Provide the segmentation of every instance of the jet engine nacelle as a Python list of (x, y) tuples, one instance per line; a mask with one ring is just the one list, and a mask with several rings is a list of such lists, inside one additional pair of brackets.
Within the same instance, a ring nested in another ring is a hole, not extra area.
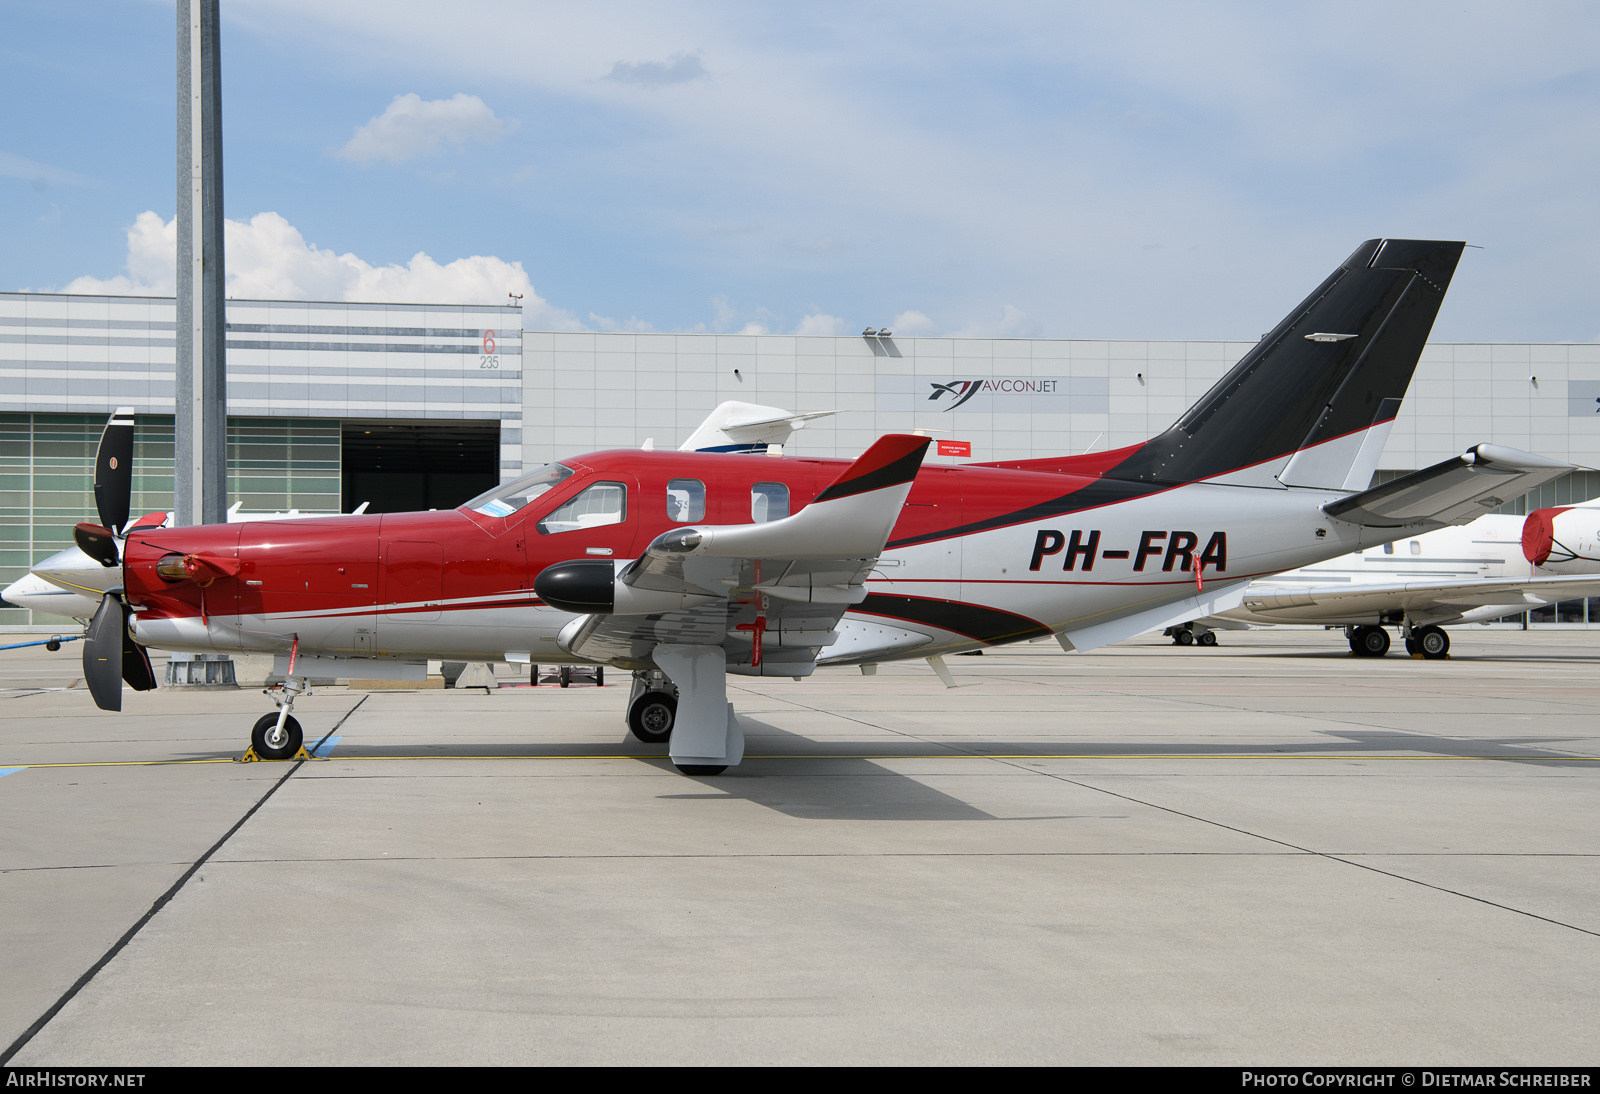
[(1547, 572), (1566, 574), (1600, 573), (1600, 509), (1568, 507), (1554, 507), (1536, 510), (1525, 519), (1522, 537), (1523, 554), (1532, 564)]
[(534, 590), (541, 600), (559, 610), (581, 615), (633, 614), (642, 615), (672, 611), (712, 602), (717, 597), (635, 588), (618, 580), (618, 576), (627, 565), (627, 561), (578, 559), (554, 564), (545, 568), (534, 580)]

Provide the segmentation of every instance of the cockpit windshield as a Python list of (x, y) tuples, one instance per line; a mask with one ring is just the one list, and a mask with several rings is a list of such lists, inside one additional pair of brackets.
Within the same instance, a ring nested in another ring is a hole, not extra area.
[(492, 517), (505, 517), (520, 510), (531, 501), (553, 488), (574, 473), (573, 469), (554, 462), (509, 483), (505, 483), (466, 502), (465, 507)]

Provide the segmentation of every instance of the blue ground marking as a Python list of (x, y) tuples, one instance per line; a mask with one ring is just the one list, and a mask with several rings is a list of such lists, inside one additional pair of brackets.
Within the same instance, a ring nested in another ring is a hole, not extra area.
[(310, 750), (313, 755), (319, 758), (325, 758), (339, 743), (342, 739), (342, 736), (332, 736), (325, 741), (319, 744)]
[(25, 767), (0, 767), (0, 777), (2, 777), (26, 769)]

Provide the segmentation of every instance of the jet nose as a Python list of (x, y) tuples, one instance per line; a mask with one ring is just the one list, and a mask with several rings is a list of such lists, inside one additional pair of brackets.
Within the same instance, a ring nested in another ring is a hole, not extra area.
[(32, 575), (60, 588), (93, 598), (97, 601), (100, 596), (123, 585), (123, 570), (121, 566), (106, 567), (77, 547), (71, 547), (48, 557), (30, 567)]
[(29, 574), (6, 587), (0, 595), (5, 605), (71, 618), (86, 619), (94, 615), (99, 599), (70, 590), (61, 588), (34, 574)]

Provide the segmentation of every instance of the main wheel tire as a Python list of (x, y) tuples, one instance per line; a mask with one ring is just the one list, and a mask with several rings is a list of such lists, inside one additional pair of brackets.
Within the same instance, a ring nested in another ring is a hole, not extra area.
[(1438, 626), (1429, 625), (1416, 632), (1416, 640), (1419, 650), (1425, 659), (1443, 659), (1448, 655), (1450, 640), (1447, 632)]
[(1217, 638), (1214, 632), (1208, 631), (1197, 636), (1196, 641), (1198, 645), (1208, 647), (1215, 647), (1217, 644)]
[(560, 687), (565, 688), (570, 687), (571, 677), (571, 666), (561, 666), (558, 674)]
[(676, 699), (669, 693), (649, 690), (635, 700), (629, 708), (628, 721), (630, 730), (636, 738), (646, 743), (659, 744), (669, 741), (675, 721)]
[(1180, 646), (1188, 646), (1194, 643), (1195, 637), (1192, 631), (1188, 629), (1180, 629), (1173, 634), (1173, 643)]
[(595, 670), (595, 683), (597, 687), (604, 687), (604, 670), (603, 666), (597, 666)]
[(292, 758), (300, 749), (303, 742), (302, 727), (292, 715), (285, 719), (282, 734), (278, 733), (278, 713), (271, 713), (261, 717), (254, 725), (251, 734), (251, 747), (257, 756), (265, 760), (282, 760)]
[(1404, 643), (1405, 649), (1408, 654), (1415, 656), (1422, 653), (1414, 632), (1412, 636), (1405, 638)]
[(677, 769), (683, 774), (695, 776), (713, 776), (721, 774), (727, 769), (727, 765), (683, 764), (676, 764)]
[(1359, 656), (1380, 657), (1387, 655), (1390, 645), (1389, 634), (1381, 627), (1375, 626), (1365, 626), (1357, 629), (1352, 642), (1352, 647)]

